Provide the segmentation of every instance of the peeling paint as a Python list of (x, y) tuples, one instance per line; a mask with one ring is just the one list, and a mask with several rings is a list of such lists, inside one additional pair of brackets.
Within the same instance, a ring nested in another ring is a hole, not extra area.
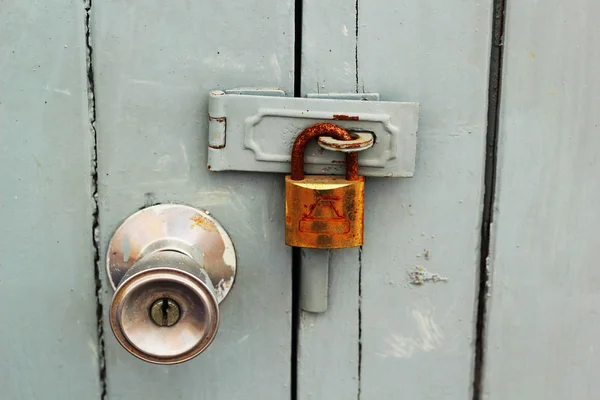
[(226, 280), (225, 279), (221, 279), (215, 288), (215, 294), (218, 301), (220, 301), (225, 298), (225, 297), (232, 285), (234, 280), (234, 276), (232, 276), (232, 277)]
[(418, 264), (413, 270), (408, 272), (410, 283), (414, 285), (422, 285), (426, 282), (431, 282), (435, 283), (442, 282), (447, 282), (449, 278), (438, 275), (440, 274), (430, 272), (424, 267)]

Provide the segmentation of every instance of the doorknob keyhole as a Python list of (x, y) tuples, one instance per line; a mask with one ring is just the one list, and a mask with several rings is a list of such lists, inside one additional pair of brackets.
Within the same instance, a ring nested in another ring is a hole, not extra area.
[(159, 326), (166, 327), (170, 327), (177, 323), (180, 317), (180, 309), (178, 304), (173, 300), (169, 298), (163, 298), (155, 301), (152, 305), (150, 309), (150, 315), (155, 324)]
[[(191, 359), (206, 349), (214, 339), (219, 326), (219, 304), (230, 291), (235, 280), (236, 266), (236, 255), (232, 241), (220, 224), (206, 212), (188, 206), (173, 204), (161, 204), (142, 209), (125, 220), (113, 235), (107, 250), (107, 270), (110, 281), (115, 290), (110, 307), (110, 326), (120, 344), (133, 355), (145, 361), (164, 365), (180, 363)], [(206, 254), (219, 254), (205, 264)], [(215, 289), (213, 282), (220, 285)], [(131, 249), (144, 249), (137, 252)]]

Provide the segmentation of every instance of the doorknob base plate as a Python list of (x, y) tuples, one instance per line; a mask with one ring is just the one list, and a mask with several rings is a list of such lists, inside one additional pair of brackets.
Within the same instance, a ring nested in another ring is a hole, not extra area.
[(200, 264), (208, 274), (215, 289), (215, 296), (219, 303), (226, 297), (233, 285), (236, 273), (236, 256), (232, 241), (222, 226), (206, 212), (185, 205), (171, 204), (161, 204), (142, 209), (125, 220), (112, 237), (108, 247), (106, 264), (109, 280), (114, 290), (118, 286), (126, 273), (141, 258), (155, 252), (167, 250), (176, 251), (187, 255)]

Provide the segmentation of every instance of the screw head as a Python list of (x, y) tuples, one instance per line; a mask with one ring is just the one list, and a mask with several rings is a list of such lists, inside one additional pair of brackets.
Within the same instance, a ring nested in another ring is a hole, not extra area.
[(160, 326), (164, 327), (168, 327), (172, 326), (177, 323), (180, 317), (180, 309), (178, 304), (173, 300), (169, 298), (163, 298), (155, 301), (152, 305), (150, 309), (150, 316), (154, 323)]

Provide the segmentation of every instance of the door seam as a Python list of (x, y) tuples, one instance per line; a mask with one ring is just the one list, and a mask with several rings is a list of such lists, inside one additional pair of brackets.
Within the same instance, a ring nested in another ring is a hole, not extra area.
[(86, 57), (86, 65), (89, 127), (92, 137), (91, 160), (91, 178), (92, 212), (92, 241), (96, 303), (98, 362), (98, 372), (100, 388), (100, 400), (106, 400), (107, 394), (105, 348), (103, 318), (103, 306), (101, 297), (102, 291), (102, 282), (100, 276), (100, 258), (99, 225), (98, 182), (98, 146), (97, 133), (95, 125), (96, 120), (95, 91), (93, 60), (93, 50), (91, 38), (91, 22), (92, 0), (84, 0), (84, 26)]
[[(300, 315), (300, 301), (301, 263), (301, 249), (297, 247), (292, 247), (292, 261), (291, 310), (291, 346), (290, 369), (290, 400), (297, 400), (298, 396), (298, 375), (299, 353)], [(303, 0), (295, 0), (294, 11), (294, 97), (301, 97), (302, 83), (302, 50), (303, 16)]]
[(485, 344), (487, 308), (487, 300), (490, 288), (490, 276), (489, 263), (491, 240), (491, 232), (494, 216), (494, 206), (497, 176), (498, 132), (502, 77), (503, 55), (504, 15), (507, 0), (493, 0), (492, 24), (490, 54), (490, 61), (488, 87), (488, 101), (484, 176), (484, 191), (480, 238), (480, 256), (476, 319), (475, 328), (476, 332), (475, 351), (473, 366), (472, 400), (480, 400), (482, 396), (485, 362)]

